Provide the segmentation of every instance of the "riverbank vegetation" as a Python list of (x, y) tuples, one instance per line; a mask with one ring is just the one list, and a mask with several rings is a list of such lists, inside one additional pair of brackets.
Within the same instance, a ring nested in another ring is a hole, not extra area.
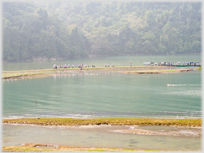
[(50, 59), (66, 59), (91, 56), (143, 55), (158, 55), (181, 54), (201, 54), (201, 2), (123, 2), (119, 1), (113, 2), (93, 2), (47, 1), (38, 1), (33, 2), (2, 2), (3, 12), (3, 61), (24, 61)]
[(109, 125), (129, 125), (148, 126), (180, 126), (197, 127), (201, 127), (202, 125), (202, 120), (200, 119), (165, 119), (145, 118), (105, 118), (85, 119), (65, 118), (24, 118), (20, 119), (3, 119), (3, 123), (22, 124), (33, 124), (47, 126), (71, 126), (90, 125), (104, 125), (102, 124)]

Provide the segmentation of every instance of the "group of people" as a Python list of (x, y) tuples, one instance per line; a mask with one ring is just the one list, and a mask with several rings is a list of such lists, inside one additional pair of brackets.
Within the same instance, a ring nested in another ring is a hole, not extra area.
[[(75, 65), (77, 64), (73, 65), (68, 65), (70, 64), (66, 65), (68, 64), (60, 65), (58, 65), (54, 64), (53, 67), (54, 69), (61, 68), (81, 68), (82, 69), (84, 67), (89, 67), (89, 65), (87, 65), (85, 64), (86, 65), (81, 64)], [(95, 67), (95, 65), (92, 65), (92, 67)]]
[[(105, 67), (110, 67), (109, 64), (105, 64)], [(111, 66), (114, 67), (114, 64)]]
[[(54, 64), (53, 67), (54, 69), (61, 68), (80, 68), (82, 70), (83, 67), (89, 67), (89, 65), (85, 64), (81, 64), (75, 65), (77, 64), (73, 65), (67, 64), (69, 65), (66, 64), (62, 65), (58, 65)], [(105, 67), (110, 67), (110, 65), (109, 64), (105, 64)], [(91, 67), (95, 67), (96, 66), (92, 64)], [(114, 64), (111, 66), (114, 67)], [(132, 64), (132, 63), (131, 62), (131, 64)]]
[[(82, 70), (83, 67), (89, 67), (89, 65), (85, 64), (81, 64), (75, 65), (77, 64), (73, 65), (68, 65), (70, 64), (66, 65), (68, 64), (60, 65), (57, 66), (55, 63), (53, 67), (54, 69), (61, 68), (80, 68)], [(109, 64), (105, 64), (105, 67), (110, 67), (110, 65)], [(92, 64), (91, 67), (95, 67), (96, 66)], [(132, 63), (130, 63), (130, 66), (132, 66)], [(112, 64), (112, 67), (114, 67), (114, 64)]]

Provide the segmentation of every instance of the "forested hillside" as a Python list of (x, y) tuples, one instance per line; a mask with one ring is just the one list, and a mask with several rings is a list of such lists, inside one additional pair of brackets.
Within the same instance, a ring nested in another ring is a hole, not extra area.
[(157, 2), (82, 2), (60, 1), (42, 2), (3, 2), (3, 61), (20, 61), (46, 58), (49, 59), (65, 59), (92, 56), (142, 55), (163, 55), (174, 54), (201, 53), (201, 2), (182, 2), (177, 3)]

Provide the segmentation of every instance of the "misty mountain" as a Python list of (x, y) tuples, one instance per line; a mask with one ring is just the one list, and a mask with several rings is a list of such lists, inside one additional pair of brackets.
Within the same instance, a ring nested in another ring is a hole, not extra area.
[(55, 1), (39, 2), (3, 2), (3, 61), (24, 61), (43, 58), (52, 59), (64, 59), (94, 56), (110, 56), (133, 55), (161, 55), (178, 54), (201, 53), (201, 2), (139, 2), (87, 2)]

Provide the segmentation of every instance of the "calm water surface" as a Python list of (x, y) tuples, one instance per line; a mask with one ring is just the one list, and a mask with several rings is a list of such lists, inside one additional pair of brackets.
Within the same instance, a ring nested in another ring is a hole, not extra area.
[[(118, 72), (91, 72), (83, 71), (75, 73), (70, 72), (49, 77), (23, 80), (11, 80), (2, 82), (3, 88), (3, 118), (51, 117), (88, 118), (111, 118), (115, 117), (128, 118), (141, 118), (145, 117), (158, 118), (201, 118), (201, 71), (196, 71), (184, 73), (141, 75), (129, 74), (125, 74)], [(24, 125), (3, 125), (3, 145), (16, 145), (24, 143), (42, 143), (47, 144), (49, 143), (67, 145), (89, 146), (108, 147), (114, 147), (154, 149), (196, 150), (201, 148), (201, 138), (167, 137), (169, 136), (149, 136), (117, 133), (113, 133), (95, 128), (91, 130), (63, 128), (56, 128), (40, 127)], [(191, 60), (191, 56), (178, 56), (162, 57), (157, 56), (153, 57), (129, 57), (97, 58), (90, 60), (86, 59), (78, 61), (74, 60), (70, 63), (62, 61), (55, 64), (81, 64), (92, 64), (102, 66), (106, 63), (113, 64), (119, 66), (132, 64), (140, 65), (145, 61), (179, 61), (200, 61), (200, 56), (193, 56)], [(17, 70), (43, 68), (51, 68), (54, 62), (32, 62), (30, 63), (6, 63), (3, 67), (4, 70)]]
[(144, 117), (167, 118), (201, 118), (201, 73), (197, 72), (177, 73), (171, 74), (133, 75), (129, 75), (116, 72), (83, 72), (79, 73), (71, 73), (50, 77), (35, 79), (8, 81), (3, 81), (3, 117), (6, 118), (33, 117), (66, 117), (83, 118), (126, 117)]

